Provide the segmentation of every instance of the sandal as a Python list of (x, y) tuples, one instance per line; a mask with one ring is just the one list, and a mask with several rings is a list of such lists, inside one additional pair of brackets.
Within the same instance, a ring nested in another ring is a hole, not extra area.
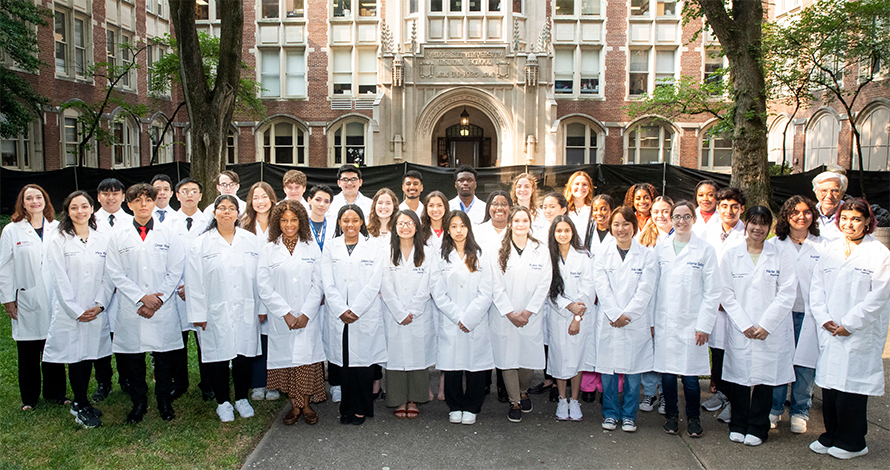
[(396, 409), (394, 413), (394, 414), (396, 418), (401, 420), (406, 419), (407, 415), (407, 410), (405, 409)]
[(25, 404), (24, 406), (23, 404), (21, 410), (24, 411), (33, 411), (35, 407), (34, 405), (29, 405)]
[(297, 423), (301, 414), (301, 410), (295, 409), (297, 408), (292, 408), (283, 419), (283, 424), (289, 426)]
[[(406, 415), (407, 419), (416, 419), (419, 415), (420, 413), (418, 409), (410, 409), (410, 408), (406, 410)], [(409, 406), (413, 404), (416, 408), (416, 404), (412, 402), (413, 403), (409, 403)]]
[(309, 407), (304, 408), (302, 413), (304, 421), (309, 425), (313, 425), (318, 423), (319, 419), (317, 413)]

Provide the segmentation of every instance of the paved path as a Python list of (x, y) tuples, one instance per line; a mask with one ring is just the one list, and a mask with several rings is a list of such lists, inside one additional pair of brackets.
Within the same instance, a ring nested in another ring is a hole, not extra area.
[[(476, 424), (471, 426), (449, 424), (445, 402), (435, 401), (421, 406), (421, 415), (416, 421), (396, 420), (380, 399), (376, 403), (376, 417), (359, 426), (338, 424), (337, 404), (327, 402), (316, 406), (321, 422), (309, 427), (303, 421), (293, 426), (284, 426), (280, 420), (290, 407), (285, 405), (279, 418), (247, 460), (244, 469), (334, 468), (389, 469), (521, 468), (712, 469), (827, 469), (890, 468), (890, 396), (869, 400), (869, 455), (847, 462), (812, 453), (806, 446), (823, 431), (820, 394), (817, 389), (807, 434), (795, 435), (790, 432), (787, 412), (777, 430), (771, 430), (768, 442), (756, 449), (729, 442), (727, 425), (717, 421), (714, 413), (704, 412), (702, 422), (705, 432), (703, 438), (691, 439), (685, 433), (685, 418), (681, 423), (681, 435), (671, 436), (662, 432), (663, 417), (655, 412), (639, 413), (637, 433), (608, 432), (601, 429), (602, 413), (599, 405), (583, 404), (584, 420), (580, 422), (559, 422), (554, 419), (555, 404), (548, 402), (545, 395), (533, 396), (534, 409), (517, 424), (506, 421), (507, 407), (491, 395), (487, 397)], [(890, 359), (885, 359), (885, 374), (890, 374)], [(433, 372), (431, 382), (437, 386), (438, 373)]]

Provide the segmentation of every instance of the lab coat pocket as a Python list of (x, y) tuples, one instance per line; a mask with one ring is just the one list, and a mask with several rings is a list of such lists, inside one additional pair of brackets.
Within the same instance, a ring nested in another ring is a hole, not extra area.
[(26, 314), (38, 313), (42, 310), (41, 305), (39, 291), (36, 287), (26, 288), (22, 288), (17, 291), (17, 296), (16, 301), (18, 310)]

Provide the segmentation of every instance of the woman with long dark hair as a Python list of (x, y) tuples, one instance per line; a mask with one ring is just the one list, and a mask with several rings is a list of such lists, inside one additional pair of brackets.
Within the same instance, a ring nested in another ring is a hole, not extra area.
[(111, 297), (113, 287), (105, 273), (105, 256), (109, 240), (106, 235), (98, 232), (93, 212), (93, 199), (84, 191), (75, 191), (68, 196), (63, 203), (58, 235), (50, 241), (48, 260), (54, 279), (53, 319), (50, 325), (43, 357), (44, 362), (68, 364), (69, 378), (74, 397), (71, 411), (77, 423), (88, 428), (101, 426), (100, 412), (91, 406), (87, 393), (87, 389), (94, 360), (111, 357), (112, 349), (108, 316), (103, 312)]
[(550, 284), (549, 254), (545, 246), (530, 234), (531, 218), (529, 210), (523, 207), (514, 207), (509, 214), (507, 228), (496, 257), (492, 257), (493, 273), (493, 305), (489, 311), (489, 316), (495, 365), (502, 370), (506, 389), (511, 405), (507, 419), (512, 422), (520, 422), (524, 413), (532, 412), (532, 403), (526, 392), (530, 384), (533, 370), (545, 368), (542, 312)]
[(423, 243), (437, 251), (441, 245), (441, 242), (445, 229), (443, 220), (449, 212), (449, 202), (445, 195), (439, 191), (433, 191), (428, 194), (424, 200), (424, 209), (421, 216), (421, 226), (420, 230)]
[[(578, 421), (582, 419), (579, 397), (581, 377), (580, 372), (584, 362), (585, 350), (589, 345), (590, 334), (593, 330), (593, 321), (582, 323), (588, 310), (592, 311), (595, 294), (592, 273), (592, 266), (589, 254), (583, 247), (571, 219), (563, 214), (553, 220), (549, 230), (548, 243), (552, 276), (548, 296), (549, 309), (548, 320), (550, 337), (547, 364), (547, 372), (555, 378), (558, 392), (556, 419)], [(571, 396), (567, 395), (566, 386), (569, 379), (571, 383)]]
[(325, 298), (326, 319), (323, 344), (328, 361), (340, 367), (342, 397), (339, 410), (341, 424), (363, 424), (366, 419), (374, 416), (373, 399), (374, 364), (387, 363), (387, 353), (380, 295), (383, 259), (372, 244), (368, 242), (363, 211), (356, 204), (346, 204), (339, 209), (336, 220), (337, 228), (334, 239), (327, 242), (322, 255), (322, 275)]
[(321, 273), (321, 251), (310, 234), (308, 214), (300, 201), (288, 199), (275, 206), (270, 217), (269, 242), (263, 247), (259, 257), (257, 274), (258, 294), (268, 310), (268, 383), (270, 388), (286, 393), (293, 406), (283, 419), (285, 425), (295, 424), (301, 416), (308, 425), (316, 424), (319, 418), (310, 404), (324, 401), (326, 397), (324, 386), (324, 355), (321, 338), (324, 317), (320, 309), (323, 293)]
[(485, 212), (485, 216), (482, 223), (477, 226), (475, 232), (477, 241), (484, 250), (493, 251), (497, 250), (501, 244), (508, 224), (508, 216), (513, 206), (509, 193), (502, 190), (496, 190), (490, 193), (486, 201)]
[[(439, 320), (436, 367), (443, 372), (445, 401), (449, 408), (449, 422), (469, 425), (474, 424), (483, 402), (486, 376), (490, 379), (490, 371), (494, 366), (488, 320), (488, 314), (492, 293), (491, 267), (474, 238), (472, 224), (467, 214), (457, 209), (447, 216), (447, 230), (442, 242), (441, 254), (436, 253), (437, 267), (432, 271), (431, 286), (432, 297), (443, 318)], [(464, 376), (467, 384), (464, 389)]]
[(5, 226), (0, 237), (0, 299), (12, 324), (12, 336), (18, 350), (18, 378), (23, 411), (33, 410), (37, 405), (41, 390), (41, 372), (43, 377), (43, 395), (45, 399), (64, 405), (71, 404), (66, 397), (65, 372), (64, 365), (46, 362), (41, 360), (52, 315), (50, 302), (52, 285), (51, 272), (45, 266), (48, 243), (57, 232), (58, 222), (54, 220), (55, 213), (46, 191), (38, 185), (29, 184), (24, 186), (17, 196), (11, 222)]

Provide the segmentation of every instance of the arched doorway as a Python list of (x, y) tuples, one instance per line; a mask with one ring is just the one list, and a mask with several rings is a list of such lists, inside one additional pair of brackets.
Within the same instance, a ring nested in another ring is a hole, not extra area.
[(491, 137), (498, 135), (492, 123), (484, 113), (473, 107), (456, 107), (445, 113), (434, 128), (432, 143), (437, 165), (441, 167), (455, 167), (466, 164), (475, 167), (491, 167), (497, 165), (496, 140)]

